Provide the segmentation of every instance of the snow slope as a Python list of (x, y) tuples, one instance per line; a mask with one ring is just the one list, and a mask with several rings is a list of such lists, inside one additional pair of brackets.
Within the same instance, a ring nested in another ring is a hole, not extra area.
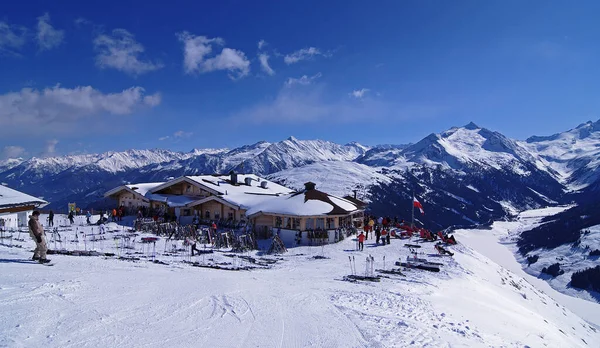
[[(19, 347), (134, 347), (195, 346), (218, 347), (456, 347), (600, 347), (600, 335), (594, 328), (519, 276), (463, 245), (455, 246), (455, 259), (430, 257), (431, 245), (421, 248), (424, 256), (444, 264), (440, 273), (406, 270), (406, 277), (391, 276), (378, 283), (353, 283), (340, 280), (351, 271), (348, 256), (354, 256), (357, 272), (364, 275), (366, 254), (373, 255), (377, 268), (383, 268), (384, 255), (388, 269), (395, 259), (408, 256), (403, 241), (395, 240), (388, 246), (374, 246), (373, 240), (366, 240), (365, 252), (355, 252), (355, 241), (349, 238), (339, 243), (322, 247), (297, 247), (280, 256), (262, 256), (252, 253), (257, 259), (276, 261), (271, 267), (246, 271), (224, 271), (192, 267), (182, 261), (189, 258), (186, 252), (170, 252), (168, 256), (163, 255), (164, 239), (157, 243), (158, 258), (167, 264), (155, 264), (143, 257), (150, 254), (148, 245), (133, 243), (140, 261), (122, 261), (112, 257), (83, 257), (52, 255), (55, 266), (45, 267), (26, 260), (30, 255), (31, 241), (20, 242), (26, 249), (0, 245), (0, 346)], [(105, 238), (86, 247), (116, 252), (112, 237), (126, 233), (124, 228), (111, 223)], [(247, 265), (243, 259), (227, 257), (225, 251), (193, 258), (201, 264), (224, 263)], [(61, 227), (63, 239), (71, 240), (77, 232), (81, 249), (81, 238), (93, 236), (92, 226)], [(64, 244), (66, 248), (77, 248), (73, 242)], [(57, 221), (64, 225), (64, 216)]]
[[(568, 208), (566, 207), (553, 207), (522, 212), (517, 218), (511, 221), (498, 221), (493, 224), (490, 230), (456, 230), (456, 238), (466, 245), (477, 250), (499, 264), (517, 275), (522, 277), (539, 289), (545, 292), (559, 303), (565, 306), (584, 319), (600, 328), (600, 304), (585, 292), (566, 287), (565, 275), (559, 276), (556, 280), (549, 283), (545, 281), (546, 277), (539, 278), (541, 265), (548, 262), (541, 261), (539, 266), (534, 265), (527, 267), (526, 259), (520, 256), (516, 244), (516, 238), (522, 231), (530, 229), (539, 224), (541, 219), (547, 216), (556, 214)], [(557, 256), (557, 252), (551, 252), (550, 259)], [(568, 254), (561, 256), (568, 258)], [(567, 276), (570, 282), (570, 275)]]

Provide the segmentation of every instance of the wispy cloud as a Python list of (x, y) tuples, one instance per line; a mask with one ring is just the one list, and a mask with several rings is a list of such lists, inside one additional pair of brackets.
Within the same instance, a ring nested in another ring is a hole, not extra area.
[(43, 151), (41, 155), (41, 157), (50, 157), (56, 155), (56, 147), (59, 142), (57, 139), (53, 139), (47, 141)]
[(318, 55), (326, 57), (330, 57), (332, 55), (331, 52), (322, 53), (318, 48), (312, 47), (307, 47), (309, 48), (304, 48), (284, 56), (284, 62), (289, 65), (305, 60), (309, 60)]
[(163, 141), (165, 140), (172, 139), (177, 140), (191, 137), (194, 134), (191, 132), (186, 132), (182, 130), (178, 130), (180, 131), (175, 132), (171, 135), (169, 135), (161, 137), (158, 138), (159, 141)]
[(262, 70), (269, 75), (273, 75), (276, 73), (275, 72), (270, 66), (268, 61), (270, 57), (269, 55), (265, 53), (262, 53), (258, 55), (258, 58), (261, 65)]
[(231, 118), (232, 124), (245, 124), (249, 123), (260, 124), (304, 125), (325, 124), (329, 125), (346, 123), (377, 122), (381, 121), (392, 122), (400, 122), (411, 119), (418, 118), (426, 119), (440, 116), (447, 111), (447, 107), (438, 105), (432, 102), (424, 104), (416, 103), (401, 103), (377, 99), (366, 98), (359, 101), (345, 97), (331, 98), (324, 84), (315, 84), (309, 88), (301, 88), (304, 86), (288, 87), (282, 88), (273, 99), (246, 107), (232, 114)]
[(28, 30), (23, 26), (11, 25), (6, 22), (0, 21), (0, 55), (21, 56), (18, 52), (25, 44), (27, 42), (27, 38)]
[(119, 115), (125, 115), (130, 114), (141, 107), (153, 107), (159, 104), (161, 99), (160, 94), (145, 95), (143, 87), (132, 87), (117, 93), (106, 94), (89, 86), (84, 86), (72, 88), (65, 88), (58, 85), (40, 90), (29, 88), (24, 88), (19, 91), (0, 95), (0, 134), (2, 135), (26, 132), (42, 131), (50, 134), (59, 131), (76, 122), (86, 120), (94, 120), (94, 116), (106, 114)]
[(179, 131), (178, 131), (173, 134), (175, 138), (187, 138), (189, 137), (194, 133), (190, 132), (186, 132), (181, 130)]
[(102, 34), (96, 37), (94, 41), (94, 46), (98, 53), (96, 60), (96, 65), (101, 68), (112, 68), (133, 75), (139, 75), (162, 68), (163, 64), (159, 62), (143, 61), (139, 57), (145, 50), (142, 44), (136, 41), (133, 35), (128, 31), (124, 29), (114, 29), (111, 35)]
[(57, 47), (63, 42), (65, 34), (64, 30), (58, 30), (53, 27), (50, 23), (50, 15), (46, 13), (38, 18), (37, 29), (37, 41), (40, 51), (49, 50), (53, 48)]
[(358, 90), (354, 90), (348, 94), (352, 97), (355, 98), (360, 99), (364, 97), (366, 93), (368, 93), (370, 90), (371, 89), (363, 88)]
[(210, 57), (214, 46), (223, 46), (225, 43), (222, 38), (209, 38), (205, 36), (196, 36), (185, 31), (177, 34), (179, 41), (183, 43), (184, 57), (184, 70), (187, 74), (204, 73), (221, 70), (225, 70), (230, 72), (229, 76), (233, 79), (244, 77), (250, 72), (250, 62), (242, 51), (225, 47), (217, 55)]
[(83, 26), (85, 25), (89, 25), (93, 23), (89, 20), (83, 17), (79, 17), (74, 20), (74, 23), (78, 28)]
[(300, 85), (307, 85), (311, 84), (317, 79), (323, 76), (320, 72), (319, 72), (312, 76), (310, 76), (304, 75), (299, 78), (291, 78), (291, 77), (286, 80), (285, 85), (289, 87), (289, 86)]
[(4, 146), (0, 154), (0, 158), (5, 159), (13, 158), (17, 158), (24, 154), (26, 152), (24, 148), (20, 146)]
[(268, 43), (263, 39), (261, 39), (258, 43), (257, 45), (259, 50), (262, 50), (264, 46), (265, 47)]

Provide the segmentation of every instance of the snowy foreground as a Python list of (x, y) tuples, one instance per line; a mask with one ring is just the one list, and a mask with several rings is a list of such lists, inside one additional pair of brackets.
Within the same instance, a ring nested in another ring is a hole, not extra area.
[[(193, 267), (184, 261), (191, 259), (179, 246), (165, 245), (162, 238), (151, 251), (151, 246), (131, 242), (133, 249), (123, 249), (125, 228), (109, 223), (107, 234), (98, 235), (97, 227), (62, 228), (63, 249), (87, 248), (123, 256), (134, 255), (140, 260), (120, 260), (115, 256), (83, 256), (49, 255), (56, 265), (49, 267), (29, 262), (33, 245), (26, 234), (23, 242), (12, 240), (13, 248), (4, 240), (0, 250), (0, 346), (15, 347), (359, 347), (600, 347), (599, 319), (591, 314), (584, 320), (565, 307), (563, 299), (554, 300), (522, 277), (500, 266), (466, 245), (478, 245), (483, 253), (496, 246), (504, 247), (491, 239), (474, 243), (465, 230), (456, 235), (460, 245), (450, 248), (456, 253), (454, 258), (434, 257), (432, 244), (424, 243), (419, 257), (444, 264), (440, 273), (412, 270), (405, 270), (406, 277), (390, 276), (379, 283), (342, 281), (351, 272), (349, 256), (354, 256), (358, 274), (365, 274), (365, 256), (372, 254), (377, 268), (391, 268), (394, 261), (409, 254), (402, 241), (393, 239), (391, 245), (374, 247), (374, 240), (367, 240), (364, 253), (356, 251), (353, 237), (326, 247), (298, 247), (276, 257), (255, 252), (239, 255), (252, 256), (260, 262), (251, 263), (224, 250), (191, 258), (202, 265), (221, 264), (225, 267), (257, 267), (249, 270), (231, 271)], [(165, 264), (152, 263), (152, 255)], [(600, 313), (597, 308), (590, 305), (589, 312)], [(554, 297), (557, 293), (548, 287), (547, 293)], [(52, 236), (48, 245), (53, 249)]]

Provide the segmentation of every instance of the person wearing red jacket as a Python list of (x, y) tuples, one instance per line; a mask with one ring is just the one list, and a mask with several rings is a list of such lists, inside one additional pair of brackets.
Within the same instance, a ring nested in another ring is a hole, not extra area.
[(364, 245), (365, 236), (363, 232), (361, 232), (358, 237), (358, 241), (359, 251), (363, 251)]

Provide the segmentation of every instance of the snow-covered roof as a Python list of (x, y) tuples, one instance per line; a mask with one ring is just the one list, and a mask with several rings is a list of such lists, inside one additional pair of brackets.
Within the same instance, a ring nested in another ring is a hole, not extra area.
[[(185, 177), (203, 186), (208, 187), (222, 195), (251, 193), (254, 194), (282, 194), (291, 193), (293, 190), (265, 179), (259, 177), (253, 174), (237, 174), (237, 185), (232, 184), (230, 175), (224, 175), (216, 176), (210, 175), (192, 176)], [(261, 182), (266, 182), (266, 187), (261, 187)], [(250, 186), (246, 185), (246, 179), (249, 179)]]
[(134, 184), (124, 185), (127, 187), (132, 190), (133, 190), (141, 195), (145, 196), (147, 192), (165, 183), (163, 182), (156, 182), (154, 183), (144, 183)]
[(132, 193), (136, 193), (142, 196), (146, 196), (149, 191), (159, 186), (164, 184), (164, 182), (156, 182), (154, 183), (146, 183), (130, 184), (122, 185), (110, 190), (104, 194), (104, 197), (108, 197), (124, 190)]
[(271, 197), (255, 204), (245, 213), (248, 217), (259, 213), (268, 214), (303, 216), (338, 215), (344, 215), (349, 214), (359, 209), (355, 204), (345, 199), (327, 194), (317, 190), (306, 190), (299, 193), (283, 195), (276, 197)]
[(157, 194), (147, 193), (145, 197), (153, 201), (166, 203), (170, 207), (183, 207), (192, 202), (197, 201), (197, 197), (188, 196), (184, 195), (169, 195)]
[(33, 205), (38, 206), (47, 204), (48, 202), (30, 195), (26, 194), (2, 185), (0, 185), (0, 209), (4, 209), (12, 207)]

